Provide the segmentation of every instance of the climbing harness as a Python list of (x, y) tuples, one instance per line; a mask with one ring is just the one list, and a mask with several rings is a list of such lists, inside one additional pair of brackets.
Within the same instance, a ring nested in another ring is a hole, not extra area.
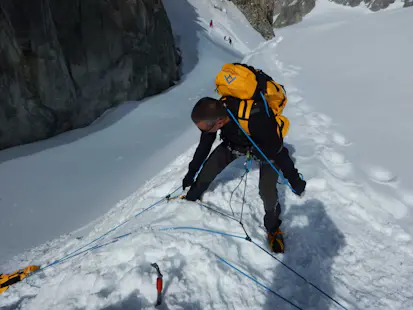
[(244, 134), (249, 140), (252, 144), (260, 153), (263, 157), (277, 174), (279, 175), (285, 185), (286, 184), (295, 194), (296, 192), (289, 183), (274, 165), (268, 158), (265, 154), (253, 140), (246, 132), (242, 127), (239, 122), (234, 115), (230, 110), (225, 103), (224, 101), (223, 104), (227, 111), (230, 116), (241, 130)]
[(233, 209), (231, 204), (233, 196), (236, 190), (238, 189), (244, 179), (244, 188), (242, 200), (242, 205), (241, 210), (240, 219), (236, 221), (240, 224), (246, 235), (247, 240), (251, 240), (246, 230), (242, 221), (245, 199), (247, 184), (248, 173), (250, 172), (252, 166), (253, 156), (252, 156), (250, 151), (248, 151), (246, 155), (246, 159), (244, 163), (245, 172), (244, 173), (241, 177), (240, 181), (238, 184), (231, 193), (231, 194), (229, 202), (229, 206), (232, 212), (233, 216), (235, 216)]

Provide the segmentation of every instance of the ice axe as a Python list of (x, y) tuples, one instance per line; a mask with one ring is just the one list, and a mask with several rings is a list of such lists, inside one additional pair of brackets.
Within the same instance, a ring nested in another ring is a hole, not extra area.
[(152, 263), (151, 266), (155, 268), (157, 272), (158, 275), (156, 283), (157, 293), (157, 301), (155, 306), (157, 306), (161, 305), (162, 301), (162, 296), (163, 280), (163, 276), (161, 272), (160, 271), (159, 267), (156, 263)]

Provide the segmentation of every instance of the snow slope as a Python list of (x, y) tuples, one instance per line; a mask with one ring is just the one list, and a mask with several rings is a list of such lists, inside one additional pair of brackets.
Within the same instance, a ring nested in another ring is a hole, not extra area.
[[(223, 39), (226, 27), (240, 20), (239, 24), (246, 23), (234, 8), (227, 10), (235, 16), (223, 21), (219, 28), (220, 35), (208, 36), (208, 24), (210, 16), (217, 14), (213, 8), (206, 12), (204, 7), (195, 7), (183, 0), (180, 6), (173, 1), (165, 1), (175, 31), (179, 36), (179, 43), (184, 57), (183, 64), (184, 77), (182, 83), (158, 96), (138, 102), (131, 102), (118, 107), (107, 113), (87, 128), (75, 130), (47, 140), (10, 149), (0, 152), (0, 236), (6, 236), (13, 230), (13, 238), (0, 238), (0, 264), (26, 249), (39, 245), (53, 238), (72, 231), (86, 225), (100, 216), (126, 197), (132, 194), (149, 179), (154, 176), (185, 149), (197, 141), (198, 135), (190, 119), (189, 115), (195, 101), (204, 96), (213, 95), (213, 85), (216, 69), (226, 62), (241, 59), (242, 52), (228, 46)], [(250, 29), (239, 36), (247, 35), (251, 45), (258, 44), (261, 37)], [(234, 38), (234, 48), (241, 44), (235, 39)], [(242, 44), (243, 49), (249, 44)], [(201, 16), (199, 10), (205, 12)]]
[[(303, 23), (278, 32), (284, 39), (277, 48), (277, 53), (287, 71), (290, 82), (300, 89), (303, 99), (302, 106), (310, 106), (315, 110), (323, 111), (321, 123), (332, 124), (335, 131), (330, 133), (332, 142), (339, 147), (336, 155), (332, 154), (331, 150), (323, 150), (323, 156), (326, 160), (346, 167), (341, 168), (340, 176), (349, 179), (367, 180), (367, 184), (376, 192), (373, 196), (379, 201), (381, 206), (393, 215), (404, 228), (413, 234), (413, 172), (411, 161), (413, 157), (413, 128), (411, 120), (413, 91), (413, 63), (411, 59), (413, 47), (413, 34), (411, 30), (413, 17), (413, 9), (408, 8), (360, 16), (350, 21), (320, 23), (326, 16), (330, 22), (331, 13), (310, 15)], [(313, 19), (319, 19), (319, 25), (312, 23)], [(319, 122), (320, 116), (316, 116), (313, 122)], [(288, 70), (289, 63), (295, 66)]]
[[(246, 236), (238, 222), (195, 204), (179, 200), (152, 205), (178, 187), (195, 148), (194, 144), (159, 174), (90, 225), (89, 229), (62, 236), (21, 254), (5, 265), (4, 270), (35, 263), (48, 264), (78, 249), (80, 254), (48, 268), (9, 290), (0, 297), (0, 308), (12, 309), (152, 309), (156, 300), (155, 271), (149, 264), (157, 261), (164, 276), (164, 305), (158, 309), (293, 309), (289, 301), (304, 309), (336, 309), (340, 307), (279, 262), (253, 244), (242, 238)], [(315, 101), (307, 84), (315, 83), (332, 64), (324, 54), (324, 62), (311, 73), (300, 67), (299, 58), (292, 58), (285, 50), (298, 54), (293, 44), (300, 31), (295, 26), (283, 30), (283, 36), (261, 45), (246, 56), (245, 61), (260, 67), (286, 85), (289, 101), (285, 112), (293, 124), (286, 141), (296, 160), (296, 164), (309, 182), (304, 198), (298, 198), (285, 186), (279, 185), (280, 197), (283, 208), (283, 227), (286, 233), (287, 253), (276, 257), (348, 309), (413, 309), (413, 258), (412, 235), (406, 223), (411, 207), (398, 198), (399, 183), (392, 183), (392, 191), (386, 192), (381, 188), (375, 188), (369, 176), (358, 173), (358, 165), (363, 165), (363, 161), (351, 161), (347, 156), (356, 145), (343, 133), (347, 119), (341, 115), (329, 116), (330, 101)], [(244, 171), (242, 157), (220, 175), (202, 199), (214, 209), (239, 219), (242, 207), (243, 184), (231, 195)], [(243, 217), (246, 232), (259, 245), (265, 248), (265, 233), (262, 225), (263, 209), (257, 190), (258, 172), (255, 165), (248, 176)], [(212, 80), (218, 68), (212, 68), (212, 59), (220, 59), (218, 49), (211, 43), (207, 49), (199, 48), (198, 54), (190, 58), (199, 66), (204, 60), (210, 62), (199, 71), (186, 62), (190, 72), (180, 87), (189, 87), (201, 81), (200, 75), (210, 72)], [(215, 10), (203, 0), (190, 0), (196, 12), (194, 20), (205, 26)], [(402, 11), (364, 16), (365, 24), (374, 23), (370, 19), (387, 18), (388, 25), (411, 18)], [(316, 39), (318, 34), (337, 31), (336, 36), (342, 35), (345, 30), (351, 31), (354, 20), (342, 27), (313, 28), (306, 33)], [(245, 42), (257, 38), (253, 31), (246, 32), (244, 23), (241, 19), (229, 29)], [(192, 10), (186, 1), (180, 1), (181, 8), (169, 0), (168, 12)], [(161, 149), (157, 156), (175, 155), (181, 145), (172, 143), (169, 150)], [(268, 288), (264, 289), (228, 265), (232, 264)], [(366, 26), (356, 33), (366, 39), (374, 30)], [(233, 9), (233, 17), (239, 13), (228, 2), (216, 1), (228, 11)], [(319, 40), (319, 51), (329, 47), (330, 41)], [(312, 47), (310, 43), (304, 48), (299, 46), (301, 58)], [(220, 37), (211, 31), (211, 42), (219, 43)], [(213, 230), (235, 235), (227, 236), (195, 228)], [(119, 227), (101, 239), (94, 241), (115, 227)], [(394, 42), (395, 47), (405, 43), (402, 36), (399, 42)], [(197, 100), (184, 97), (192, 105)], [(398, 202), (391, 209), (389, 203), (393, 200)], [(337, 71), (335, 77), (344, 79)], [(406, 153), (410, 148), (401, 146)], [(178, 19), (173, 28), (178, 29)], [(196, 130), (187, 135), (197, 135)], [(122, 124), (125, 117), (115, 124)], [(395, 50), (388, 53), (394, 57)]]

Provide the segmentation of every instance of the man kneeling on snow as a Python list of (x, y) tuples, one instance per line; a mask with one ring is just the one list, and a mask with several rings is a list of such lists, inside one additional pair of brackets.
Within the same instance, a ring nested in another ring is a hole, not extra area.
[[(222, 170), (239, 156), (250, 154), (258, 161), (260, 167), (259, 192), (265, 208), (264, 224), (268, 234), (268, 238), (271, 249), (278, 254), (284, 252), (284, 243), (280, 226), (282, 222), (280, 218), (281, 208), (278, 199), (277, 187), (278, 175), (252, 144), (245, 134), (241, 130), (239, 126), (229, 114), (221, 101), (206, 97), (199, 100), (193, 109), (191, 117), (196, 126), (202, 131), (200, 141), (189, 167), (189, 171), (183, 180), (183, 188), (190, 187), (185, 199), (192, 201), (198, 200), (208, 188), (210, 184)], [(281, 170), (297, 195), (301, 195), (305, 190), (306, 182), (302, 180), (289, 155), (288, 149), (284, 147), (282, 138), (277, 134), (277, 125), (274, 117), (268, 117), (263, 104), (256, 104), (251, 111), (248, 126), (250, 136), (253, 140), (275, 166)], [(240, 100), (230, 97), (225, 100), (226, 106), (233, 115), (239, 115)], [(197, 172), (208, 155), (215, 140), (218, 130), (222, 130), (220, 136), (223, 141), (211, 154), (206, 161), (195, 182), (193, 180)]]

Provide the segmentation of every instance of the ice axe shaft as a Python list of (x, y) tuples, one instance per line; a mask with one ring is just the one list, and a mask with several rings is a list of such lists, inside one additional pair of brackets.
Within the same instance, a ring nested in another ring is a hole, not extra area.
[(161, 272), (160, 271), (159, 267), (156, 263), (152, 263), (151, 266), (155, 268), (157, 272), (158, 275), (156, 283), (157, 293), (157, 301), (155, 306), (157, 306), (161, 305), (162, 301), (162, 297), (163, 281), (163, 276)]

